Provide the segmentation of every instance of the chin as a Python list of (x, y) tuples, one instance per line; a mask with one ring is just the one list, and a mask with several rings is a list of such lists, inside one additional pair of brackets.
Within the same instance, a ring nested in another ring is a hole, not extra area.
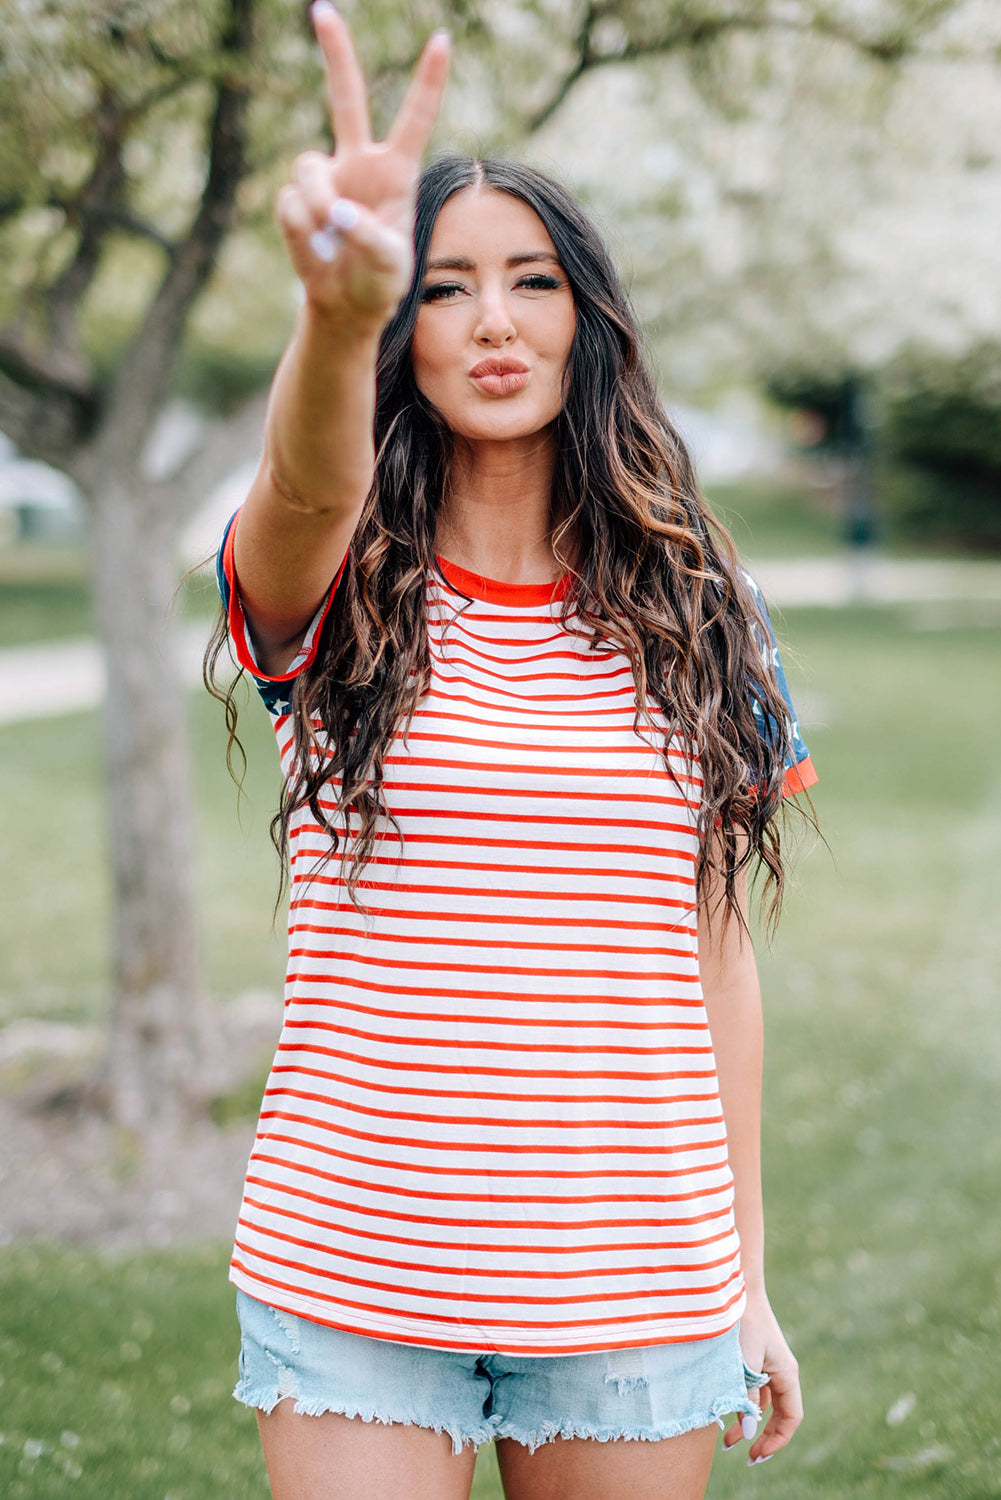
[(550, 429), (558, 414), (530, 415), (511, 409), (479, 414), (451, 422), (446, 414), (445, 419), (453, 433), (469, 442), (484, 441), (514, 441), (540, 436)]

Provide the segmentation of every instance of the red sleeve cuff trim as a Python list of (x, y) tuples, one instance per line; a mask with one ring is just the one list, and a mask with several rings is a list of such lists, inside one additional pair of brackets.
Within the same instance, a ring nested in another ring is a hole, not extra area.
[(251, 642), (241, 601), (234, 560), (234, 540), (240, 512), (236, 512), (227, 534), (223, 551), (223, 569), (229, 588), (228, 621), (231, 639), (238, 664), (258, 680), (265, 682), (286, 682), (293, 679), (315, 659), (321, 632), (346, 565), (347, 557), (343, 560), (320, 610), (309, 625), (299, 652), (287, 672), (277, 675), (266, 674), (257, 663)]
[(783, 792), (785, 796), (795, 795), (808, 789), (817, 783), (819, 779), (809, 755), (803, 760), (793, 767), (787, 768), (784, 775)]

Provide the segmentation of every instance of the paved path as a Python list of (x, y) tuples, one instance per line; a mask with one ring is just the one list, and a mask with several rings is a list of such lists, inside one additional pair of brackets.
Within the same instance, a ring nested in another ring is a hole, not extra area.
[[(28, 719), (58, 716), (92, 708), (102, 701), (105, 690), (105, 667), (97, 642), (88, 637), (0, 650), (0, 725)], [(182, 666), (186, 677), (193, 683), (200, 680), (202, 658), (210, 627), (208, 623), (184, 628), (180, 643)]]
[[(935, 609), (952, 604), (966, 608), (990, 610), (1001, 622), (1001, 562), (970, 560), (944, 562), (874, 558), (860, 565), (842, 557), (819, 557), (747, 563), (769, 602), (778, 607), (817, 606), (834, 607), (853, 602), (907, 604)], [(0, 724), (70, 713), (94, 707), (104, 694), (104, 670), (99, 649), (92, 639), (78, 639), (0, 650)], [(183, 669), (193, 683), (198, 681), (208, 624), (186, 627), (181, 642)]]
[(852, 603), (939, 605), (962, 600), (972, 605), (1001, 606), (1001, 561), (973, 559), (943, 561), (859, 556), (855, 554), (765, 561), (746, 563), (769, 602), (779, 607), (810, 606), (834, 607)]

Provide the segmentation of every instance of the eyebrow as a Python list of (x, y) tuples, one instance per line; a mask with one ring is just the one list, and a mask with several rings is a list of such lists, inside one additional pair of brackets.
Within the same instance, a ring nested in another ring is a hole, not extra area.
[[(560, 267), (561, 264), (557, 255), (550, 251), (536, 250), (516, 252), (505, 261), (506, 268), (513, 269), (526, 264), (541, 262), (549, 263)], [(464, 257), (436, 257), (428, 260), (426, 270), (431, 271), (448, 270), (466, 272), (476, 271), (475, 263)]]

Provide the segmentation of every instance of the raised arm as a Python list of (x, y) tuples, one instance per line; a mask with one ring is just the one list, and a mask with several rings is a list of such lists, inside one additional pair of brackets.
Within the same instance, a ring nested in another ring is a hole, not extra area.
[(304, 306), (273, 383), (266, 420), (264, 454), (235, 530), (234, 557), (242, 602), (262, 670), (274, 676), (287, 668), (343, 560), (373, 478), (376, 356), (380, 334), (409, 286), (413, 270), (413, 216), (419, 163), (437, 116), (450, 62), (448, 37), (437, 32), (425, 47), (412, 83), (385, 142), (372, 142), (365, 84), (346, 25), (333, 6), (320, 1), (311, 11), (325, 66), (336, 147), (333, 157), (307, 151), (295, 161), (293, 179), (277, 195), (276, 212), (292, 265), (305, 290)]
[[(699, 914), (700, 974), (713, 1043), (728, 1141), (728, 1153), (735, 1186), (735, 1214), (748, 1301), (741, 1322), (741, 1342), (744, 1358), (750, 1369), (767, 1373), (769, 1380), (759, 1393), (763, 1411), (771, 1403), (772, 1413), (764, 1429), (751, 1443), (751, 1462), (768, 1458), (785, 1446), (803, 1417), (798, 1367), (769, 1304), (764, 1279), (764, 1233), (760, 1157), (761, 1084), (763, 1047), (761, 998), (752, 941), (735, 916), (724, 924), (722, 902), (711, 893)], [(728, 1448), (741, 1440), (741, 1424), (735, 1423), (723, 1437)], [(746, 879), (741, 882), (740, 909), (746, 913)]]

